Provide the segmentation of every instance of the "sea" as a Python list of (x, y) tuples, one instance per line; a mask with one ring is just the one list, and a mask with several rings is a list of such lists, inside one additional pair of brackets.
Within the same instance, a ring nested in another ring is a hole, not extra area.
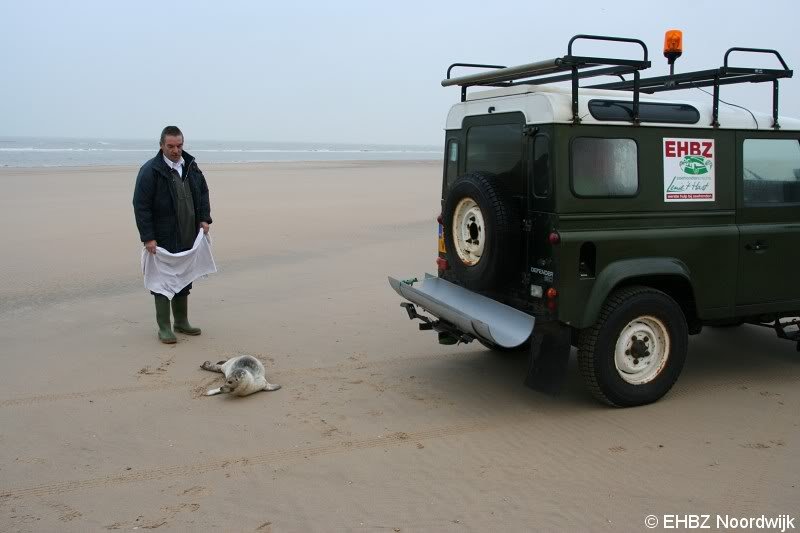
[[(195, 157), (199, 164), (211, 163), (367, 160), (436, 160), (442, 158), (442, 148), (438, 146), (420, 145), (391, 145), (369, 144), (271, 142), (247, 141), (198, 141), (186, 141), (184, 149)], [(0, 137), (0, 167), (43, 167), (121, 165), (140, 165), (158, 153), (158, 139), (139, 140), (127, 139), (34, 137)]]

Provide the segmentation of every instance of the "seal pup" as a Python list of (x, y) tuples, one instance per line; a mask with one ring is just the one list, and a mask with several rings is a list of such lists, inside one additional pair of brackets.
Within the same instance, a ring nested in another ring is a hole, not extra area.
[(282, 386), (275, 384), (270, 384), (265, 377), (265, 369), (261, 361), (250, 355), (242, 355), (214, 364), (206, 360), (200, 367), (205, 370), (222, 373), (225, 375), (226, 383), (221, 387), (209, 390), (205, 395), (210, 396), (225, 393), (230, 393), (237, 396), (246, 396), (263, 390), (270, 391), (278, 390)]

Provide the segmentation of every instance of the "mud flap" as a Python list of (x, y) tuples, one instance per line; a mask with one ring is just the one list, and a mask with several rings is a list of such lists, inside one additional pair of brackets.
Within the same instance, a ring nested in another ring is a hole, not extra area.
[(561, 393), (565, 384), (571, 347), (571, 331), (565, 327), (540, 325), (532, 335), (527, 375), (524, 383), (527, 387), (547, 394), (556, 395)]

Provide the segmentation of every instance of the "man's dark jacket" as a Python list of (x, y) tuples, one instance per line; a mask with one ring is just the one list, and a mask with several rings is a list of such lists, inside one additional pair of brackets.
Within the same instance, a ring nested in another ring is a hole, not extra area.
[[(158, 245), (173, 254), (185, 250), (180, 245), (180, 234), (176, 212), (176, 192), (171, 174), (171, 168), (165, 163), (161, 150), (157, 155), (142, 166), (137, 177), (133, 199), (133, 205), (136, 222), (142, 243), (155, 239)], [(199, 230), (201, 222), (212, 223), (210, 212), (209, 193), (205, 178), (190, 153), (183, 152), (184, 164), (183, 172), (190, 185), (195, 213), (195, 231)]]

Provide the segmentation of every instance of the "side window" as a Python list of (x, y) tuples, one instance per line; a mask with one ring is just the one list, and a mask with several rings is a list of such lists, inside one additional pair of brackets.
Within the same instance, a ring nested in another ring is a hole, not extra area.
[(503, 124), (499, 125), (474, 126), (468, 129), (466, 152), (466, 172), (482, 171), (495, 174), (502, 178), (507, 187), (515, 194), (521, 194), (523, 182), (523, 145), (522, 124)]
[[(699, 121), (700, 115), (696, 108), (688, 104), (666, 103), (640, 102), (639, 107), (639, 117), (642, 122), (650, 122), (694, 124)], [(600, 100), (590, 100), (589, 109), (592, 116), (598, 120), (615, 121), (631, 121), (633, 117), (633, 103), (628, 101)]]
[(448, 152), (449, 153), (448, 158), (449, 163), (457, 163), (458, 159), (458, 142), (454, 140), (451, 140)]
[(533, 151), (531, 163), (533, 190), (534, 196), (541, 198), (545, 198), (549, 196), (551, 191), (551, 182), (549, 137), (545, 135), (535, 135), (533, 142)]
[(800, 203), (800, 141), (793, 139), (746, 139), (743, 143), (743, 194), (745, 205), (792, 203)]
[(459, 142), (454, 139), (449, 139), (447, 146), (446, 164), (447, 182), (449, 185), (457, 178), (458, 174), (459, 146)]
[(635, 196), (638, 192), (638, 150), (634, 139), (616, 138), (601, 138), (579, 137), (573, 140), (571, 147), (571, 175), (573, 191), (579, 197), (626, 197)]

